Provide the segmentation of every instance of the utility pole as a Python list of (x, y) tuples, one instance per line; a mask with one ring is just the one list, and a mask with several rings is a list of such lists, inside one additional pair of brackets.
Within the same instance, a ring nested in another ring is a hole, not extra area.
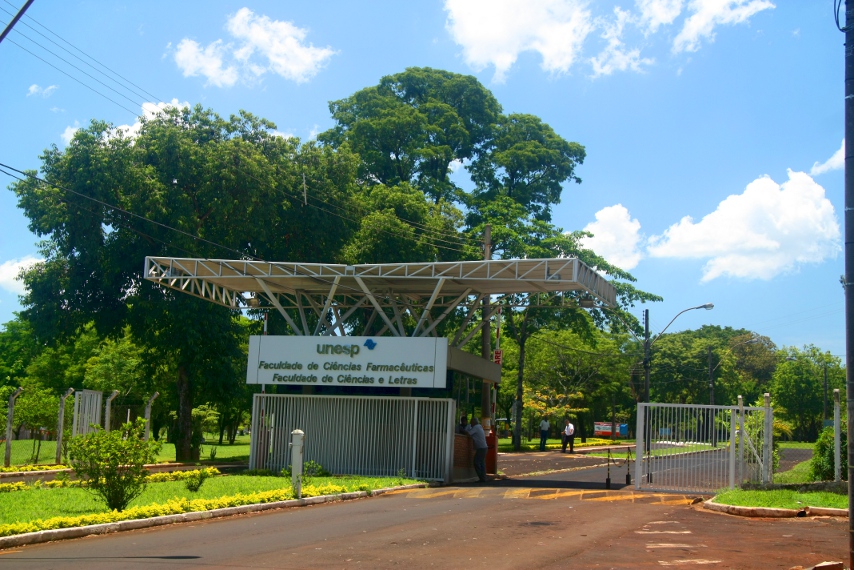
[(35, 0), (28, 0), (25, 4), (17, 13), (9, 23), (0, 35), (0, 42), (2, 42), (18, 21), (24, 14), (33, 2)]
[(650, 403), (650, 369), (651, 365), (650, 358), (650, 342), (649, 319), (649, 310), (645, 308), (644, 313), (644, 357), (643, 361), (644, 373), (644, 403)]
[(708, 348), (708, 362), (709, 384), (709, 404), (713, 406), (715, 402), (714, 385), (714, 379), (712, 363), (712, 348), (710, 344), (707, 348)]
[[(827, 362), (825, 359), (824, 366), (824, 387), (823, 410), (823, 420), (826, 422), (828, 419), (828, 377)], [(822, 425), (822, 430), (824, 427)]]
[[(491, 330), (489, 322), (489, 315), (490, 307), (489, 298), (487, 295), (482, 301), (482, 316), (484, 324), (481, 330), (482, 340), (482, 359), (491, 360)], [(481, 419), (484, 430), (487, 431), (491, 424), (491, 385), (485, 379), (482, 384), (481, 401)], [(492, 249), (491, 236), (491, 224), (486, 224), (484, 230), (483, 242), (484, 252), (484, 260), (488, 262), (491, 258)]]
[[(845, 0), (845, 27), (840, 29), (845, 33), (844, 132), (847, 142), (845, 146), (844, 207), (844, 218), (845, 222), (844, 239), (845, 274), (843, 279), (845, 295), (847, 411), (848, 423), (848, 442), (854, 440), (854, 296), (849, 295), (849, 288), (854, 282), (854, 12), (851, 8), (852, 0)], [(849, 567), (854, 566), (854, 485), (848, 485), (849, 512)], [(854, 446), (848, 445), (849, 482), (854, 480)]]

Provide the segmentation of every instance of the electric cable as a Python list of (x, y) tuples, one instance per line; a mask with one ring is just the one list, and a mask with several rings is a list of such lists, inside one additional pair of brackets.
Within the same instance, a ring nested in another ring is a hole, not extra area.
[[(139, 90), (146, 95), (156, 100), (164, 100), (155, 96), (140, 86), (137, 85), (120, 74), (78, 48), (67, 40), (44, 25), (31, 16), (25, 16), (26, 20), (30, 20), (34, 23), (62, 41), (86, 57), (90, 59), (126, 83)], [(52, 43), (53, 43), (93, 69), (97, 69), (96, 68), (57, 43), (40, 32), (30, 25), (25, 20), (21, 23), (26, 26)], [(9, 0), (3, 0), (10, 6), (15, 7)], [(9, 14), (8, 11), (0, 7), (0, 9)], [(123, 85), (124, 89), (132, 90)], [(112, 81), (119, 82), (111, 78)], [(99, 72), (106, 76), (103, 72)]]

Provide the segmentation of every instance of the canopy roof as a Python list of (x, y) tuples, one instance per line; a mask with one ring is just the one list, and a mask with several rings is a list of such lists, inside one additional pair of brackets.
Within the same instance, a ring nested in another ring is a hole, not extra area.
[[(449, 367), (497, 382), (500, 378), (500, 367), (459, 350), (482, 328), (502, 305), (577, 305), (578, 294), (609, 306), (616, 304), (616, 289), (604, 278), (576, 258), (353, 265), (159, 257), (146, 257), (144, 272), (145, 280), (234, 309), (251, 308), (276, 308), (296, 335), (337, 335), (358, 334), (357, 326), (364, 327), (361, 335), (435, 336), (437, 325), (458, 308), (465, 314), (449, 347)], [(500, 304), (482, 304), (496, 296), (504, 296)], [(363, 309), (360, 320), (352, 318), (358, 309)], [(521, 294), (535, 294), (522, 299)]]
[[(528, 293), (559, 293), (579, 290), (610, 306), (616, 303), (616, 290), (609, 282), (576, 258), (351, 265), (157, 257), (147, 257), (145, 261), (145, 278), (165, 286), (233, 308), (245, 307), (247, 300), (246, 293), (285, 295), (295, 297), (301, 295), (339, 295), (343, 297), (363, 297), (371, 292), (374, 296), (401, 295), (418, 298), (438, 294), (432, 306), (447, 306), (448, 298), (464, 294), (489, 296)], [(299, 308), (295, 305), (282, 304), (289, 308)]]

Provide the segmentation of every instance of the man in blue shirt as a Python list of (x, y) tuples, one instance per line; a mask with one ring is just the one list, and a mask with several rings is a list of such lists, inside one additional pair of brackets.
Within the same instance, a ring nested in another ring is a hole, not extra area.
[(472, 439), (475, 450), (474, 463), (474, 468), (480, 482), (487, 482), (486, 474), (485, 459), (488, 446), (485, 437), (484, 431), (477, 417), (473, 415), (470, 421), (470, 425), (465, 428), (467, 433)]

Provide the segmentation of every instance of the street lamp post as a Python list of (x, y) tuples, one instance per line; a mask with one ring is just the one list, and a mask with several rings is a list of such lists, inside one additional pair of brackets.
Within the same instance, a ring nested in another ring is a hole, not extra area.
[(705, 304), (685, 309), (676, 314), (655, 338), (650, 341), (649, 332), (649, 314), (648, 309), (644, 311), (645, 330), (644, 351), (645, 390), (645, 402), (650, 403), (650, 379), (651, 357), (651, 347), (664, 333), (677, 318), (684, 313), (692, 310), (701, 309), (710, 310), (715, 307), (711, 302)]

